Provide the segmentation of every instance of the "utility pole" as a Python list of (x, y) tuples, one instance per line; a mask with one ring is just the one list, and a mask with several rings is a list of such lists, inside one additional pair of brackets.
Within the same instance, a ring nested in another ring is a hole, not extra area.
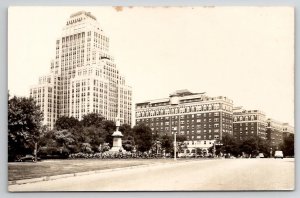
[[(177, 131), (177, 127), (174, 127), (174, 160), (176, 161), (177, 160), (176, 156), (177, 148), (176, 135)], [(177, 116), (179, 116), (178, 119), (179, 117), (178, 121), (179, 119), (178, 124), (178, 132), (180, 132), (180, 125), (181, 127), (180, 122), (180, 115)]]
[(216, 141), (214, 141), (213, 146), (213, 156), (215, 159), (216, 147)]
[(156, 134), (155, 138), (156, 136), (155, 142), (156, 140), (156, 155), (158, 155), (158, 143), (157, 130), (156, 130), (155, 134)]
[(177, 160), (176, 156), (176, 152), (177, 148), (175, 147), (177, 147), (176, 138), (176, 133), (177, 133), (175, 130), (174, 135), (174, 160), (176, 161)]
[(37, 162), (37, 142), (35, 142), (34, 156), (35, 160), (34, 158), (34, 161)]

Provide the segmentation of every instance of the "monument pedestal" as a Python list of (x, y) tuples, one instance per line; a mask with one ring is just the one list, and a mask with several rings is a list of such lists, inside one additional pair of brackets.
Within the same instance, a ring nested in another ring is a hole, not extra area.
[(119, 130), (118, 132), (118, 127), (117, 125), (117, 130), (112, 134), (113, 138), (113, 145), (111, 149), (108, 151), (111, 152), (116, 153), (125, 152), (125, 151), (122, 146), (122, 138), (123, 136), (121, 132)]

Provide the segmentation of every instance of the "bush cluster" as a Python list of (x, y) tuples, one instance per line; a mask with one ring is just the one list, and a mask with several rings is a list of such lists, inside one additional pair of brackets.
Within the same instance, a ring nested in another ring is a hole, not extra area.
[[(147, 159), (160, 158), (164, 158), (162, 155), (150, 154), (146, 152), (136, 152), (138, 153), (127, 152), (121, 153), (123, 152), (117, 153), (106, 152), (90, 154), (80, 152), (78, 153), (70, 154), (69, 157), (69, 159)], [(167, 156), (164, 157), (168, 157), (169, 156)]]

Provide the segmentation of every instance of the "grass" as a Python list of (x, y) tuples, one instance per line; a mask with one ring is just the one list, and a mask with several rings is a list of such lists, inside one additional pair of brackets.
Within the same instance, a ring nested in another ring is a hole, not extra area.
[(150, 164), (157, 163), (164, 163), (173, 162), (173, 159), (104, 159), (106, 160), (100, 159), (75, 159), (73, 160), (47, 160), (35, 163), (29, 162), (20, 162), (8, 163), (8, 180), (12, 181), (24, 179), (36, 178), (46, 176), (51, 176), (65, 174), (69, 174), (73, 173), (91, 171), (109, 169), (126, 167), (133, 166)]

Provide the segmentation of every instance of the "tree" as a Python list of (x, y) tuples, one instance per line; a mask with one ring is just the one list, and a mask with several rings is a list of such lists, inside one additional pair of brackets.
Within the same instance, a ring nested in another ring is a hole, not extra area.
[(98, 152), (99, 150), (99, 146), (104, 143), (105, 143), (106, 137), (108, 134), (109, 133), (102, 128), (98, 128), (94, 126), (89, 126), (91, 127), (84, 127), (82, 131), (82, 134), (83, 132), (85, 139), (81, 142), (88, 143), (89, 143), (91, 148), (94, 152)]
[(177, 135), (176, 137), (176, 141), (178, 142), (182, 142), (181, 143), (187, 140), (187, 137), (184, 135)]
[(258, 141), (257, 139), (258, 143), (259, 153), (263, 153), (265, 157), (269, 157), (270, 153), (269, 146), (270, 145), (268, 140), (263, 139), (259, 138), (258, 137)]
[(81, 146), (81, 152), (87, 153), (91, 154), (89, 153), (93, 153), (91, 146), (89, 143), (82, 143)]
[(57, 131), (54, 131), (54, 137), (56, 141), (60, 147), (64, 147), (67, 148), (69, 144), (70, 145), (71, 145), (75, 142), (73, 134), (71, 133), (67, 130), (61, 130)]
[(125, 139), (129, 136), (132, 136), (132, 129), (130, 125), (126, 124), (122, 124), (119, 128), (119, 131), (121, 131)]
[(233, 135), (227, 133), (226, 132), (223, 136), (221, 141), (223, 145), (231, 145), (236, 144), (236, 140), (234, 139)]
[(97, 113), (90, 113), (85, 115), (84, 115), (82, 120), (81, 121), (81, 122), (84, 127), (88, 127), (94, 125), (96, 127), (102, 127), (102, 122), (104, 119), (105, 118), (101, 115)]
[(221, 141), (223, 145), (220, 147), (216, 146), (216, 154), (219, 154), (220, 152), (225, 153), (230, 153), (232, 155), (236, 156), (240, 153), (239, 146), (239, 142), (235, 140), (233, 136), (230, 134), (224, 134)]
[(150, 149), (152, 145), (152, 132), (150, 128), (143, 123), (140, 124), (133, 127), (133, 132), (135, 140), (136, 146), (137, 146), (137, 150), (143, 152), (150, 150)]
[(127, 151), (131, 151), (133, 150), (135, 145), (134, 138), (131, 136), (127, 136), (127, 138), (122, 141), (122, 145), (125, 150)]
[(252, 155), (257, 155), (259, 151), (258, 141), (258, 137), (250, 137), (246, 139), (241, 143), (239, 149), (240, 147), (240, 152), (243, 152), (249, 155), (251, 154)]
[(281, 144), (281, 149), (283, 152), (285, 156), (294, 156), (294, 134), (289, 134), (288, 136), (284, 137), (283, 142), (282, 146)]
[(55, 128), (56, 126), (57, 130), (60, 130), (69, 129), (80, 125), (80, 124), (79, 120), (73, 117), (71, 117), (63, 116), (58, 118), (55, 124)]
[(164, 150), (165, 148), (166, 153), (170, 153), (173, 152), (174, 147), (173, 144), (173, 137), (166, 134), (162, 136), (161, 139), (161, 145)]
[(108, 144), (112, 145), (113, 141), (112, 133), (113, 135), (113, 133), (116, 129), (116, 127), (115, 122), (107, 120), (103, 121), (103, 128), (106, 132), (107, 136), (106, 134), (105, 142), (110, 143)]
[(123, 139), (122, 144), (123, 148), (127, 151), (132, 151), (134, 149), (135, 143), (134, 138), (132, 133), (132, 129), (130, 125), (126, 124), (123, 124), (119, 127), (119, 131), (121, 131), (123, 135)]
[(54, 158), (52, 157), (58, 158), (56, 157), (63, 158), (67, 158), (70, 153), (78, 152), (79, 151), (77, 143), (76, 143), (74, 135), (68, 130), (58, 130), (54, 129), (54, 130), (47, 131), (46, 133), (42, 134), (38, 145), (38, 153), (41, 158)]
[(34, 148), (34, 144), (38, 141), (40, 135), (40, 131), (42, 124), (43, 115), (39, 108), (35, 102), (32, 98), (20, 97), (15, 97), (8, 100), (8, 153), (9, 161), (14, 160), (17, 155), (22, 155), (30, 153), (33, 153)]

